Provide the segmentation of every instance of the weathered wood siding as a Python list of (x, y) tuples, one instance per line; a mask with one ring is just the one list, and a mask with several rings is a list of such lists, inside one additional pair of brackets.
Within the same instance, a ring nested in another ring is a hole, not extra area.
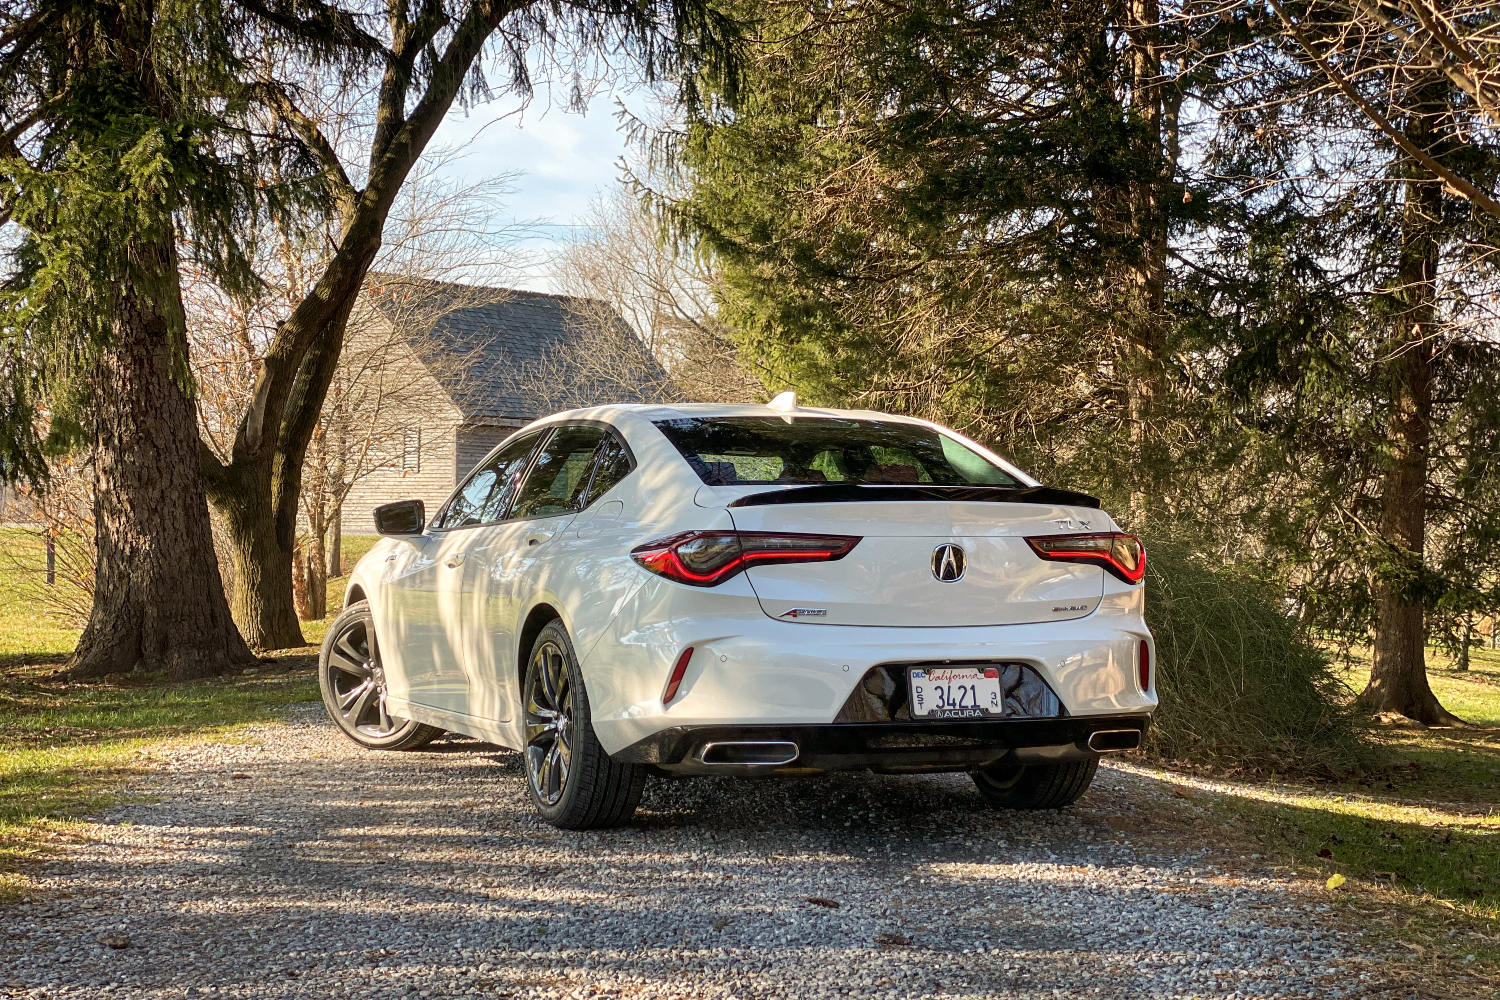
[(456, 428), (455, 482), (462, 481), (477, 464), (498, 444), (513, 433), (519, 427), (525, 425), (521, 420), (507, 425), (464, 425)]
[(424, 501), (430, 516), (455, 486), (456, 432), (462, 416), (441, 384), (432, 376), (413, 350), (374, 323), (366, 335), (381, 338), (385, 356), (380, 374), (402, 384), (402, 391), (384, 400), (376, 426), (380, 429), (371, 446), (374, 467), (357, 480), (345, 502), (342, 521), (344, 533), (355, 534), (373, 532), (372, 510), (375, 506), (396, 499), (417, 498)]

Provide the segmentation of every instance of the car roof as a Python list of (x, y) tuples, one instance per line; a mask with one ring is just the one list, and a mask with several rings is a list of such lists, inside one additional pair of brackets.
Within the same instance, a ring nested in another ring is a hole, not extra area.
[(608, 420), (616, 415), (631, 414), (652, 422), (682, 417), (749, 416), (772, 417), (828, 417), (881, 420), (925, 425), (927, 422), (901, 415), (869, 410), (844, 409), (798, 405), (794, 410), (777, 409), (764, 404), (694, 403), (676, 404), (621, 404), (596, 406), (565, 411), (542, 418), (546, 422), (583, 419)]

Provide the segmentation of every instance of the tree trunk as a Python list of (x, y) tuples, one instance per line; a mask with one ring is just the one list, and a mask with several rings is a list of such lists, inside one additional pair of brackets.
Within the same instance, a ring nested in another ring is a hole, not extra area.
[(1131, 525), (1138, 531), (1146, 524), (1151, 503), (1161, 500), (1160, 462), (1153, 447), (1155, 410), (1164, 391), (1161, 361), (1165, 348), (1163, 320), (1167, 271), (1168, 227), (1163, 201), (1174, 172), (1175, 148), (1174, 124), (1169, 118), (1160, 48), (1158, 0), (1130, 0), (1128, 11), (1130, 85), (1127, 115), (1133, 127), (1132, 158), (1140, 176), (1128, 184), (1129, 243), (1136, 248), (1126, 265), (1124, 282), (1126, 342), (1122, 357), (1125, 372), (1133, 487), (1130, 499)]
[(326, 556), (321, 536), (316, 533), (310, 535), (307, 548), (307, 592), (308, 608), (305, 620), (323, 620), (327, 614), (327, 595)]
[[(1442, 191), (1437, 181), (1413, 163), (1406, 184), (1398, 287), (1389, 293), (1393, 303), (1392, 334), (1386, 346), (1385, 376), (1390, 395), (1385, 446), (1380, 532), (1391, 561), (1374, 575), (1377, 616), (1372, 672), (1360, 700), (1372, 712), (1395, 712), (1425, 724), (1449, 725), (1460, 722), (1439, 704), (1428, 683), (1425, 660), (1424, 603), (1420, 591), (1425, 542), (1425, 509), (1434, 363), (1436, 278), (1439, 261)], [(1413, 113), (1408, 134), (1421, 148), (1430, 148), (1436, 136), (1432, 114)]]
[(326, 617), (327, 610), (326, 587), (326, 555), (324, 545), (327, 527), (320, 497), (308, 510), (309, 531), (304, 547), (306, 559), (305, 578), (307, 607), (301, 614), (302, 620), (320, 620)]
[(342, 557), (342, 504), (347, 492), (345, 480), (347, 472), (347, 428), (343, 394), (337, 386), (332, 386), (333, 400), (325, 444), (332, 454), (328, 495), (331, 501), (328, 519), (329, 534), (325, 578), (339, 578), (343, 576)]
[[(295, 510), (289, 520), (279, 516), (270, 503), (258, 503), (261, 489), (269, 494), (269, 484), (258, 488), (246, 482), (241, 488), (228, 491), (214, 490), (215, 504), (227, 526), (236, 583), (233, 607), (234, 617), (250, 646), (261, 650), (296, 648), (307, 645), (299, 627), (292, 592), (292, 565), (295, 543)], [(248, 465), (235, 480), (254, 480), (265, 471), (261, 465)]]
[(341, 505), (336, 505), (330, 510), (325, 575), (328, 579), (343, 577), (341, 548), (342, 544)]
[[(94, 449), (96, 546), (95, 587), (91, 616), (68, 666), (73, 677), (94, 677), (134, 670), (159, 671), (172, 680), (214, 676), (257, 660), (236, 629), (222, 589), (201, 476), (196, 404), (177, 377), (186, 370), (187, 344), (178, 324), (169, 323), (160, 311), (128, 289), (121, 294), (114, 323), (114, 341), (102, 353), (95, 370), (96, 418)], [(157, 247), (164, 267), (175, 267), (172, 247)]]
[[(318, 284), (323, 294), (304, 300), (315, 304), (312, 341), (298, 364), (278, 421), (270, 419), (262, 401), (274, 379), (273, 363), (281, 360), (269, 356), (256, 385), (256, 398), (237, 435), (234, 460), (225, 466), (204, 449), (209, 497), (222, 514), (232, 537), (237, 572), (244, 563), (254, 583), (236, 588), (234, 615), (251, 646), (262, 650), (305, 646), (292, 595), (292, 569), (304, 460), (341, 352), (345, 329), (364, 276), (380, 244), (380, 233), (367, 227), (356, 235), (346, 234), (341, 252), (349, 251)], [(258, 560), (257, 569), (247, 565)]]
[(1467, 672), (1471, 665), (1470, 648), (1474, 639), (1475, 625), (1472, 612), (1466, 612), (1463, 616), (1463, 625), (1459, 650), (1455, 665), (1455, 670), (1461, 672)]

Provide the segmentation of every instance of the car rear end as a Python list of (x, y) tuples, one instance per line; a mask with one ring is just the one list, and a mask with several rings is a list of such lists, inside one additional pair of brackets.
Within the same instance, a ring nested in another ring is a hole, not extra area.
[(683, 529), (643, 541), (632, 556), (648, 576), (590, 659), (601, 679), (594, 727), (613, 757), (680, 773), (784, 774), (860, 768), (890, 771), (970, 770), (1002, 762), (1035, 763), (1083, 760), (1139, 745), (1156, 703), (1149, 670), (1154, 653), (1143, 616), (1144, 552), (1088, 496), (1042, 487), (971, 442), (920, 422), (838, 411), (798, 411), (797, 415), (669, 415), (654, 422), (701, 481)]

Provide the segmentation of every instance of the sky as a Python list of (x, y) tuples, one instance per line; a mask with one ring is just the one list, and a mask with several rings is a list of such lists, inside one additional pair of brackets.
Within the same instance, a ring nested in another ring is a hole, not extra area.
[(515, 101), (499, 101), (451, 114), (439, 129), (430, 148), (445, 147), (459, 151), (459, 156), (447, 158), (437, 172), (465, 184), (509, 172), (519, 172), (497, 226), (524, 225), (528, 234), (519, 245), (527, 261), (514, 286), (549, 292), (548, 260), (569, 237), (595, 197), (616, 185), (620, 174), (619, 162), (626, 151), (625, 136), (616, 117), (621, 99), (635, 111), (650, 97), (643, 91), (596, 93), (584, 114), (568, 111), (540, 87), (529, 106), (521, 110)]

